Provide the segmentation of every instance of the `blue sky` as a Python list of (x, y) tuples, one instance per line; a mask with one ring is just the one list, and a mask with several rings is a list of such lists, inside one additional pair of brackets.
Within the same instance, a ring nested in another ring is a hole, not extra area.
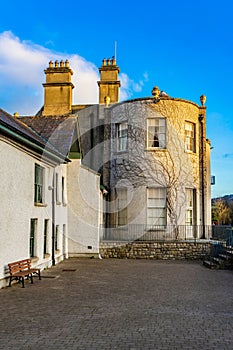
[(21, 2), (13, 1), (1, 3), (0, 24), (0, 107), (10, 113), (18, 112), (22, 115), (35, 114), (43, 104), (43, 95), (44, 71), (50, 59), (69, 59), (71, 67), (74, 71), (73, 82), (75, 86), (73, 99), (75, 103), (97, 103), (97, 89), (98, 71), (103, 59), (114, 56), (116, 43), (117, 63), (121, 69), (120, 78), (122, 82), (121, 99), (151, 96), (151, 89), (156, 85), (173, 97), (188, 99), (199, 104), (199, 97), (204, 93), (207, 97), (207, 134), (213, 148), (211, 152), (212, 166), (211, 173), (216, 176), (216, 183), (212, 188), (212, 197), (233, 193), (232, 177), (233, 171), (233, 114), (232, 93), (233, 71), (233, 23), (232, 19), (233, 5), (232, 0), (226, 0), (222, 4), (215, 0), (168, 1), (146, 1), (142, 2), (128, 1), (77, 1), (61, 2), (52, 0), (35, 2), (26, 0)]

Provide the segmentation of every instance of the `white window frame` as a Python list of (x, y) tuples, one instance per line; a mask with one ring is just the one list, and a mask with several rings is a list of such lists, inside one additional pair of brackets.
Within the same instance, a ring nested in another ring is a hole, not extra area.
[(55, 227), (55, 231), (54, 244), (55, 252), (59, 252), (60, 236), (59, 238), (60, 234), (60, 225), (56, 225)]
[(185, 151), (187, 152), (191, 152), (195, 153), (196, 151), (196, 146), (195, 148), (196, 140), (196, 130), (195, 123), (189, 122), (190, 121), (185, 121)]
[(36, 163), (35, 162), (35, 166), (34, 183), (34, 203), (41, 204), (45, 203), (44, 202), (44, 192), (45, 174), (45, 168), (40, 165)]
[(117, 226), (124, 226), (128, 224), (128, 209), (127, 207), (128, 203), (127, 198), (128, 200), (128, 192), (126, 187), (121, 187), (123, 188), (117, 188)]
[(44, 219), (44, 235), (43, 239), (44, 237), (43, 248), (43, 256), (45, 257), (47, 253), (48, 255), (49, 245), (49, 236), (48, 238), (49, 234), (49, 219)]
[(63, 238), (62, 239), (62, 250), (64, 251), (62, 251), (64, 258), (66, 258), (67, 252), (67, 248), (66, 233), (66, 224), (63, 224), (62, 229)]
[(116, 146), (117, 152), (126, 152), (128, 148), (128, 124), (127, 122), (123, 122), (121, 123), (117, 123), (116, 126), (116, 136), (117, 144)]
[(36, 257), (37, 244), (36, 243), (37, 237), (38, 219), (39, 218), (32, 218), (30, 221), (30, 234), (29, 251), (29, 255), (32, 259), (32, 257)]
[(62, 202), (63, 206), (66, 206), (67, 204), (67, 200), (66, 185), (66, 180), (64, 176), (62, 176)]
[(186, 227), (187, 226), (191, 226), (195, 224), (194, 222), (195, 220), (196, 201), (196, 189), (186, 188), (185, 192), (186, 202), (185, 222)]
[(161, 227), (161, 226), (165, 227), (167, 224), (167, 220), (166, 199), (166, 188), (164, 187), (148, 187), (147, 190), (147, 224), (149, 227), (152, 226), (157, 226)]
[(59, 205), (61, 204), (61, 179), (60, 174), (56, 172), (55, 174), (56, 186), (55, 185), (56, 193), (56, 204)]
[(166, 119), (164, 118), (148, 118), (147, 121), (147, 136), (146, 145), (147, 149), (165, 149), (166, 147)]

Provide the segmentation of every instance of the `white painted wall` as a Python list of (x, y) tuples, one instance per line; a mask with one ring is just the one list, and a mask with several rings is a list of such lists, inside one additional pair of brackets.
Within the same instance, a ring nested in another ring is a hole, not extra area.
[[(64, 258), (68, 258), (68, 225), (67, 212), (68, 208), (67, 197), (67, 165), (60, 165), (55, 168), (54, 173), (58, 175), (58, 183), (55, 182), (55, 204), (56, 202), (55, 209), (55, 226), (58, 225), (58, 250), (55, 251), (55, 257), (56, 263), (64, 259)], [(62, 176), (65, 182), (64, 190), (64, 194), (62, 196)], [(58, 198), (56, 198), (56, 186), (58, 185)]]
[[(5, 280), (8, 263), (29, 257), (30, 237), (30, 221), (33, 217), (38, 219), (37, 231), (35, 243), (36, 257), (33, 261), (34, 266), (38, 266), (42, 269), (52, 264), (52, 190), (47, 189), (52, 185), (52, 181), (54, 168), (43, 160), (37, 158), (31, 154), (27, 153), (9, 141), (0, 138), (0, 162), (1, 166), (0, 177), (0, 276), (0, 288), (5, 286), (7, 281)], [(34, 173), (35, 163), (37, 163), (45, 168), (45, 193), (45, 205), (36, 206), (34, 203)], [(67, 217), (67, 205), (56, 205), (55, 215), (56, 219), (56, 224), (62, 228), (66, 224), (66, 232), (68, 232)], [(48, 254), (44, 257), (43, 251), (44, 237), (44, 220), (49, 219), (48, 246)], [(65, 246), (67, 256), (67, 236), (64, 245), (63, 242), (62, 232), (59, 238), (59, 251), (56, 252), (56, 261), (63, 259), (63, 246)], [(55, 167), (60, 176), (63, 175), (66, 179), (66, 165)]]
[(99, 252), (99, 242), (100, 226), (102, 223), (102, 214), (101, 210), (102, 206), (102, 195), (100, 189), (100, 178), (98, 174), (87, 168), (81, 165), (81, 161), (77, 159), (68, 164), (68, 184), (67, 188), (68, 200), (68, 214), (69, 236), (69, 256), (73, 257), (78, 256), (98, 254)]

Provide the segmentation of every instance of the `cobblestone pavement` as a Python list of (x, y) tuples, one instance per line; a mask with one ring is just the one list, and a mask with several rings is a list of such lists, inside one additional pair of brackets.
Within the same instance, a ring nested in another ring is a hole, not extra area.
[(38, 350), (63, 349), (67, 350), (74, 349), (94, 350), (127, 349), (157, 350), (194, 349), (216, 350), (233, 349), (233, 271), (221, 270), (210, 270), (206, 268), (199, 262), (159, 261), (152, 260), (70, 259), (52, 268), (42, 272), (42, 280), (34, 279), (34, 284), (26, 283), (25, 290), (17, 284), (0, 290), (0, 349), (29, 349)]

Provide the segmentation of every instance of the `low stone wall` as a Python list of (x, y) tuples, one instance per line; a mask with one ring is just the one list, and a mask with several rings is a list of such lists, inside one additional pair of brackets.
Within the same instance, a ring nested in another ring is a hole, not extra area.
[(122, 242), (112, 242), (106, 241), (101, 243), (99, 251), (102, 258), (126, 258), (143, 259), (180, 260), (184, 259), (195, 260), (202, 259), (210, 254), (211, 246), (211, 242), (202, 240), (194, 242), (195, 241), (160, 242), (132, 242), (128, 243)]

